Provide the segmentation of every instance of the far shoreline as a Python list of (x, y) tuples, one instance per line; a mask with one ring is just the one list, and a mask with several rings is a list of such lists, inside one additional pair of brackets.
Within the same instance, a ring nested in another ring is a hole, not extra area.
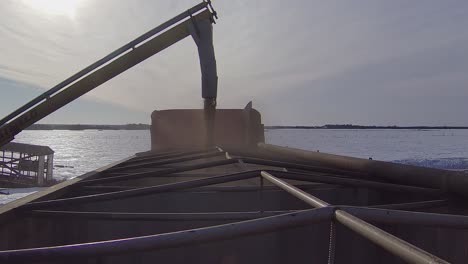
[(364, 130), (369, 129), (381, 129), (396, 130), (400, 129), (425, 130), (440, 129), (438, 130), (449, 129), (468, 129), (468, 126), (372, 126), (350, 125), (325, 125), (323, 126), (265, 126), (265, 129), (360, 129)]
[[(468, 126), (368, 126), (345, 124), (347, 125), (334, 124), (332, 125), (328, 124), (321, 126), (264, 126), (265, 129), (273, 130), (276, 129), (360, 129), (364, 130), (369, 129), (379, 129), (396, 130), (400, 129), (425, 130), (431, 130), (436, 129), (440, 130), (449, 129), (468, 129)], [(34, 124), (26, 129), (27, 130), (99, 130), (150, 130), (151, 125), (147, 124), (143, 124), (138, 124), (113, 125), (91, 124)]]

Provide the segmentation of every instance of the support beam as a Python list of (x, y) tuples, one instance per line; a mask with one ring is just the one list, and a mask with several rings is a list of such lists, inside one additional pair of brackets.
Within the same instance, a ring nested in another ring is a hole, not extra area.
[(302, 173), (291, 172), (277, 171), (266, 171), (269, 172), (274, 173), (274, 175), (281, 178), (295, 180), (311, 182), (318, 182), (332, 184), (337, 184), (345, 186), (362, 187), (372, 188), (382, 190), (395, 192), (412, 193), (417, 193), (429, 195), (440, 195), (444, 193), (441, 190), (426, 188), (403, 185), (397, 184), (386, 183), (364, 180), (348, 178), (330, 176), (326, 175), (318, 175)]
[(44, 178), (45, 162), (45, 156), (39, 156), (38, 161), (37, 178), (37, 183), (39, 186), (43, 186), (44, 184), (45, 176)]
[(289, 193), (303, 201), (311, 206), (316, 208), (320, 208), (330, 206), (330, 204), (297, 188), (273, 176), (269, 173), (265, 171), (261, 171), (261, 176), (268, 181)]
[(173, 151), (155, 154), (155, 153), (139, 156), (136, 157), (130, 160), (117, 165), (116, 167), (124, 166), (136, 163), (143, 162), (156, 161), (168, 159), (173, 158), (178, 158), (191, 155), (201, 154), (209, 152), (216, 149), (203, 149), (205, 150), (183, 151), (185, 152), (177, 151)]
[(56, 219), (56, 217), (71, 218), (80, 218), (106, 220), (139, 221), (214, 221), (212, 220), (221, 221), (229, 221), (240, 220), (255, 219), (265, 217), (269, 217), (281, 214), (291, 213), (298, 210), (282, 211), (273, 211), (251, 212), (224, 212), (202, 213), (136, 213), (114, 212), (92, 212), (70, 211), (56, 211), (35, 210), (25, 213), (35, 217), (52, 217), (52, 219)]
[(53, 172), (54, 168), (53, 163), (54, 154), (49, 154), (47, 157), (47, 168), (46, 181), (47, 183), (51, 183), (53, 179)]
[(432, 208), (437, 208), (446, 206), (449, 204), (449, 200), (443, 199), (439, 200), (422, 201), (418, 202), (403, 203), (391, 204), (386, 204), (370, 206), (367, 207), (373, 208), (384, 209), (405, 210), (414, 210)]
[(310, 171), (314, 172), (323, 173), (333, 174), (336, 176), (340, 175), (341, 176), (352, 176), (360, 178), (364, 178), (368, 176), (364, 173), (357, 172), (342, 170), (328, 167), (320, 166), (313, 166), (295, 163), (286, 162), (270, 160), (265, 159), (253, 158), (247, 158), (243, 157), (242, 159), (245, 163), (261, 165), (272, 166), (290, 169), (294, 169)]
[(102, 178), (98, 178), (89, 180), (85, 180), (76, 184), (83, 185), (96, 184), (121, 181), (150, 177), (156, 177), (169, 174), (194, 170), (207, 168), (212, 167), (232, 164), (239, 162), (233, 159), (229, 160), (223, 160), (207, 162), (198, 164), (183, 166), (176, 168), (170, 168), (159, 170), (150, 171), (148, 172), (134, 173), (126, 175), (110, 177)]
[(145, 251), (153, 251), (168, 248), (196, 245), (203, 243), (261, 234), (283, 229), (287, 229), (314, 224), (325, 221), (329, 221), (333, 212), (332, 208), (323, 208), (296, 212), (292, 213), (252, 220), (215, 226), (154, 235), (88, 243), (38, 248), (0, 251), (0, 263), (27, 263), (33, 261), (40, 261), (100, 256), (115, 255)]
[[(345, 211), (339, 209), (334, 211), (334, 218), (340, 223), (384, 249), (410, 263), (449, 263), (409, 243), (384, 231), (352, 215)], [(329, 204), (324, 201), (301, 190), (275, 177), (268, 172), (262, 171), (261, 176), (272, 183), (283, 189), (294, 196), (314, 207), (323, 208), (329, 207)]]
[(164, 165), (189, 161), (192, 161), (200, 159), (210, 158), (223, 155), (225, 154), (223, 152), (215, 151), (207, 153), (201, 154), (178, 158), (159, 161), (146, 162), (142, 163), (127, 165), (115, 167), (110, 169), (105, 172), (108, 173), (125, 171), (131, 169), (150, 168), (154, 168), (158, 166)]
[(453, 215), (447, 214), (428, 213), (422, 212), (413, 212), (398, 210), (380, 209), (374, 208), (356, 207), (346, 206), (344, 207), (340, 207), (340, 209), (364, 220), (369, 221), (386, 224), (399, 224), (410, 225), (453, 228), (458, 229), (468, 229), (468, 216)]
[(248, 171), (246, 172), (234, 173), (220, 176), (175, 183), (161, 185), (149, 187), (145, 187), (107, 193), (98, 194), (75, 197), (44, 201), (34, 202), (23, 205), (20, 209), (26, 210), (27, 209), (37, 209), (52, 206), (76, 204), (108, 200), (119, 199), (132, 197), (173, 191), (186, 189), (222, 183), (247, 179), (259, 176), (260, 171)]
[[(261, 190), (266, 191), (271, 191), (282, 190), (276, 186), (221, 186), (207, 186), (205, 187), (200, 187), (195, 189), (179, 190), (182, 192), (257, 192)], [(100, 185), (96, 186), (83, 186), (80, 190), (93, 192), (97, 193), (118, 191), (127, 190), (138, 188), (138, 186), (111, 186)], [(334, 188), (338, 189), (342, 187), (339, 186), (326, 184), (316, 183), (318, 184), (302, 184), (294, 185), (298, 188), (305, 189), (329, 189)]]

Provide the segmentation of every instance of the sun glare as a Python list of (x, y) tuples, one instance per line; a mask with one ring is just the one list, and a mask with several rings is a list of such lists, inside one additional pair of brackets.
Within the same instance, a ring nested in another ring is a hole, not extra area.
[(83, 0), (24, 0), (25, 3), (32, 8), (36, 9), (36, 10), (45, 14), (45, 15), (64, 16), (73, 19), (75, 15), (76, 10), (78, 6)]

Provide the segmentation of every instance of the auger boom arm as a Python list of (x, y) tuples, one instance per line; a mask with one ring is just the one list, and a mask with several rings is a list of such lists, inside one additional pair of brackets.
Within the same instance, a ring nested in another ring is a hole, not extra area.
[(0, 147), (9, 142), (19, 133), (26, 128), (88, 92), (132, 67), (188, 36), (192, 35), (198, 47), (202, 76), (202, 97), (211, 102), (216, 102), (217, 81), (216, 66), (212, 41), (212, 24), (216, 15), (209, 2), (203, 2), (197, 5), (173, 18), (118, 49), (67, 79), (0, 120)]

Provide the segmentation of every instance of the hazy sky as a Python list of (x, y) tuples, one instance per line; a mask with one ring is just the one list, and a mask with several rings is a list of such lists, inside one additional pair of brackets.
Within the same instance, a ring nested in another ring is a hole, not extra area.
[[(287, 1), (216, 0), (214, 4), (220, 18), (214, 26), (215, 48), (218, 65), (219, 85), (218, 100), (220, 108), (242, 108), (249, 100), (262, 113), (265, 125), (318, 125), (334, 123), (393, 125), (468, 125), (468, 1), (431, 0), (417, 1), (398, 0), (320, 1), (307, 0)], [(0, 5), (0, 116), (4, 115), (98, 59), (168, 19), (198, 3), (198, 1), (110, 0), (1, 0)], [(200, 72), (196, 47), (190, 37), (180, 42), (99, 87), (82, 98), (40, 122), (45, 123), (150, 123), (150, 112), (156, 109), (201, 108)]]

